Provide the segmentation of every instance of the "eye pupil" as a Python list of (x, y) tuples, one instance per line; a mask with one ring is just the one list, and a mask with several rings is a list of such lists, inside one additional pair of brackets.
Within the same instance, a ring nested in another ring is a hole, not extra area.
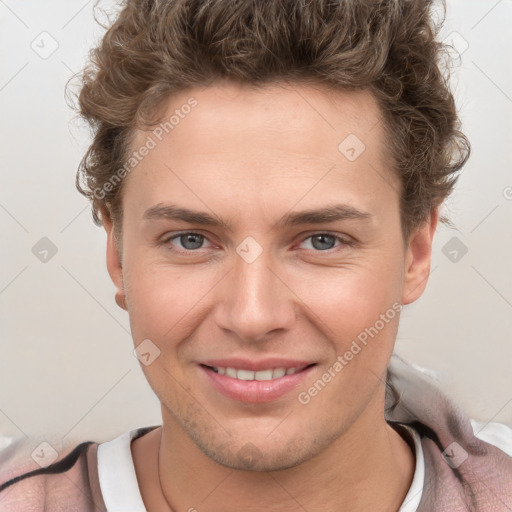
[[(332, 248), (335, 240), (335, 237), (331, 235), (325, 234), (317, 234), (319, 235), (314, 235), (312, 238), (312, 244), (315, 249), (323, 250)], [(320, 241), (320, 246), (316, 243), (319, 239)], [(325, 242), (326, 239), (329, 239), (329, 241)], [(329, 247), (325, 247), (325, 244), (329, 245), (327, 246)]]
[[(190, 250), (196, 249), (200, 247), (202, 243), (203, 239), (203, 236), (199, 234), (189, 233), (180, 236), (180, 241), (185, 249)], [(187, 245), (189, 244), (190, 242), (192, 246)]]

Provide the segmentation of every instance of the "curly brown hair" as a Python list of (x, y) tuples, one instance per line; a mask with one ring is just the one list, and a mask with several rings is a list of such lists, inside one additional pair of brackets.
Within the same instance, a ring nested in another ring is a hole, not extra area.
[(461, 132), (454, 99), (449, 87), (449, 66), (443, 66), (442, 57), (448, 56), (447, 47), (436, 39), (447, 12), (444, 0), (439, 1), (444, 15), (436, 22), (433, 2), (425, 0), (127, 0), (98, 46), (91, 51), (88, 62), (81, 75), (78, 112), (92, 127), (94, 138), (78, 169), (76, 183), (78, 190), (91, 200), (94, 222), (101, 224), (100, 215), (108, 215), (117, 227), (122, 222), (121, 179), (112, 179), (129, 158), (135, 130), (154, 126), (160, 122), (164, 103), (173, 93), (196, 86), (207, 86), (217, 79), (228, 79), (257, 86), (277, 81), (308, 84), (322, 84), (336, 90), (367, 89), (374, 95), (380, 107), (394, 167), (401, 184), (401, 223), (405, 240), (452, 191), (460, 170), (470, 155), (470, 143)]

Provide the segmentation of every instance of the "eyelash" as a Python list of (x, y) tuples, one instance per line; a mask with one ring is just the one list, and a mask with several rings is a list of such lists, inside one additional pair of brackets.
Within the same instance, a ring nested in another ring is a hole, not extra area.
[[(302, 239), (301, 243), (309, 239), (319, 235), (326, 235), (333, 238), (341, 244), (341, 246), (352, 246), (356, 243), (352, 240), (343, 238), (333, 233), (321, 231), (323, 232), (319, 232), (313, 233)], [(161, 241), (158, 245), (169, 245), (170, 242), (185, 235), (197, 235), (201, 237), (205, 240), (209, 239), (201, 233), (193, 231), (183, 231), (185, 232), (174, 233)], [(200, 248), (192, 250), (186, 249), (180, 249), (170, 248), (171, 251), (180, 254), (191, 254), (200, 252)], [(337, 250), (334, 248), (324, 250), (306, 249), (318, 253), (325, 253), (330, 254)]]

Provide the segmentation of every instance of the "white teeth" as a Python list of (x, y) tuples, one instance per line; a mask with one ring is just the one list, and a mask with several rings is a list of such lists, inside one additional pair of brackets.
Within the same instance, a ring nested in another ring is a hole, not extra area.
[(236, 371), (236, 378), (240, 380), (254, 380), (255, 373), (254, 371), (244, 370), (245, 369), (240, 369)]
[(230, 377), (235, 378), (237, 378), (237, 370), (233, 368), (229, 368), (229, 367), (225, 369), (225, 374)]
[(282, 368), (270, 369), (257, 371), (253, 371), (242, 369), (237, 369), (229, 367), (226, 368), (222, 367), (215, 367), (212, 369), (218, 373), (218, 374), (223, 375), (240, 380), (249, 381), (257, 380), (258, 381), (267, 381), (283, 377), (286, 375), (292, 375), (302, 368), (287, 368), (289, 369)]
[(285, 374), (286, 376), (286, 369), (282, 368), (278, 368), (273, 370), (273, 376), (272, 374), (273, 379), (283, 377)]
[(255, 380), (261, 381), (265, 381), (270, 380), (273, 378), (273, 371), (271, 369), (267, 370), (259, 371), (255, 372)]

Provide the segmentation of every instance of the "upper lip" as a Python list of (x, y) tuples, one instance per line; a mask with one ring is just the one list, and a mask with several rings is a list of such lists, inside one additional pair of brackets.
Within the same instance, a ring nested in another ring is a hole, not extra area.
[(241, 358), (231, 358), (229, 359), (221, 359), (207, 360), (200, 363), (203, 365), (217, 368), (219, 367), (240, 369), (252, 371), (258, 371), (270, 369), (281, 368), (287, 369), (292, 368), (303, 368), (312, 364), (315, 364), (311, 361), (303, 361), (279, 358), (269, 358), (257, 361)]

